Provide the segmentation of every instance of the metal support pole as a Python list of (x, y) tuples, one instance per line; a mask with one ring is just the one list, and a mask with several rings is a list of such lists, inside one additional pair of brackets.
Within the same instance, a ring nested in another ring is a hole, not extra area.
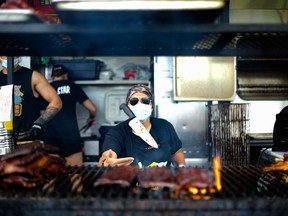
[[(14, 78), (13, 80), (14, 74), (14, 57), (12, 56), (7, 56), (7, 85), (14, 84)], [(14, 115), (15, 115), (14, 110), (15, 105), (14, 102), (14, 87), (13, 85), (12, 96), (12, 130), (10, 132), (11, 136), (12, 135), (11, 139), (12, 139), (10, 144), (11, 148), (10, 151), (13, 151), (15, 149), (16, 145), (16, 138), (14, 132), (15, 132), (14, 123), (15, 120)]]
[(7, 85), (12, 84), (13, 84), (13, 80), (14, 66), (14, 58), (10, 56), (7, 56)]

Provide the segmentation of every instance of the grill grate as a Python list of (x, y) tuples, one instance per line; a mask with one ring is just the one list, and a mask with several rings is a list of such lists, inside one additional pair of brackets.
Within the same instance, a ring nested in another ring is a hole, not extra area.
[[(226, 25), (222, 24), (212, 25), (197, 25), (183, 24), (179, 25), (133, 26), (113, 26), (110, 28), (100, 26), (88, 28), (84, 25), (51, 25), (36, 24), (12, 25), (8, 24), (0, 30), (1, 39), (0, 44), (0, 48), (5, 55), (20, 56), (111, 56), (119, 55), (124, 56), (137, 55), (158, 56), (166, 55), (177, 56), (246, 56), (287, 57), (288, 38), (287, 25)], [(38, 40), (33, 40), (36, 36)]]
[[(222, 168), (222, 191), (214, 194), (196, 195), (180, 193), (178, 199), (173, 199), (173, 191), (168, 189), (158, 190), (137, 190), (136, 194), (133, 187), (124, 189), (116, 186), (92, 187), (95, 181), (105, 169), (97, 167), (67, 167), (65, 175), (61, 174), (56, 178), (54, 187), (39, 188), (27, 189), (0, 189), (0, 215), (39, 215), (43, 216), (54, 215), (68, 216), (91, 215), (121, 215), (126, 216), (134, 215), (143, 216), (150, 215), (154, 216), (165, 215), (195, 215), (208, 216), (215, 215), (215, 212), (220, 215), (259, 215), (263, 216), (278, 215), (286, 215), (288, 210), (287, 201), (287, 184), (280, 180), (284, 174), (279, 172), (275, 173), (264, 173), (261, 166), (247, 166), (228, 166)], [(77, 179), (71, 180), (68, 176), (77, 175), (82, 177), (78, 184), (76, 183)], [(81, 193), (77, 191), (82, 183), (83, 187)]]

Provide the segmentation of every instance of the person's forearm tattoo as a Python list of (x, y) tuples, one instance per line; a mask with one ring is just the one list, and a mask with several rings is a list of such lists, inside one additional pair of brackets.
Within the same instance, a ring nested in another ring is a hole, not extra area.
[(55, 107), (48, 107), (41, 116), (42, 119), (46, 122), (47, 122), (54, 118), (59, 111), (59, 109)]

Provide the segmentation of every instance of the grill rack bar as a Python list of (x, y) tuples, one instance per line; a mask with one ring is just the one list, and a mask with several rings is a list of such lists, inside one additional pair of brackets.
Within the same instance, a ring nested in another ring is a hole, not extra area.
[[(88, 26), (82, 25), (76, 25), (52, 24), (48, 25), (40, 24), (5, 24), (0, 30), (1, 41), (0, 46), (2, 53), (8, 56), (71, 56), (113, 56), (117, 55), (126, 56), (199, 56), (246, 56), (287, 57), (288, 26), (284, 24), (213, 24), (193, 25), (189, 24), (178, 26), (173, 25), (161, 26), (127, 27), (111, 26), (110, 28), (95, 25), (86, 27)], [(32, 39), (38, 37), (37, 41)], [(43, 48), (40, 51), (39, 46)]]

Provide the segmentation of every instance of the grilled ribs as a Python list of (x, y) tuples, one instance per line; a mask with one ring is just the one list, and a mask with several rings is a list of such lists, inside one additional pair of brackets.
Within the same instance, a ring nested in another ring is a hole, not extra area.
[(177, 183), (180, 187), (185, 188), (191, 187), (204, 188), (210, 188), (214, 186), (214, 175), (212, 171), (208, 169), (203, 169), (195, 167), (188, 167), (186, 168), (181, 168), (177, 170), (175, 176), (177, 180)]
[(115, 166), (117, 167), (112, 167), (105, 170), (103, 174), (94, 182), (94, 186), (107, 185), (114, 184), (118, 185), (122, 187), (129, 187), (132, 183), (132, 182), (136, 180), (136, 177), (140, 170), (141, 169), (135, 166)]
[(268, 166), (266, 166), (262, 169), (265, 171), (288, 171), (288, 154), (284, 154), (283, 156), (283, 160), (282, 161), (278, 161), (275, 163)]
[(156, 187), (165, 188), (163, 187), (170, 188), (174, 188), (176, 185), (176, 180), (174, 175), (172, 169), (165, 167), (160, 167), (154, 166), (156, 167), (148, 167), (142, 170), (141, 171), (138, 175), (138, 178), (139, 186), (145, 188), (151, 188)]
[(19, 146), (16, 150), (8, 153), (0, 157), (0, 187), (18, 186), (27, 187), (34, 187), (47, 182), (51, 176), (51, 178), (55, 176), (58, 172), (64, 168), (65, 164), (65, 160), (56, 154), (59, 150), (58, 148), (42, 143), (38, 141), (34, 141), (28, 144)]

